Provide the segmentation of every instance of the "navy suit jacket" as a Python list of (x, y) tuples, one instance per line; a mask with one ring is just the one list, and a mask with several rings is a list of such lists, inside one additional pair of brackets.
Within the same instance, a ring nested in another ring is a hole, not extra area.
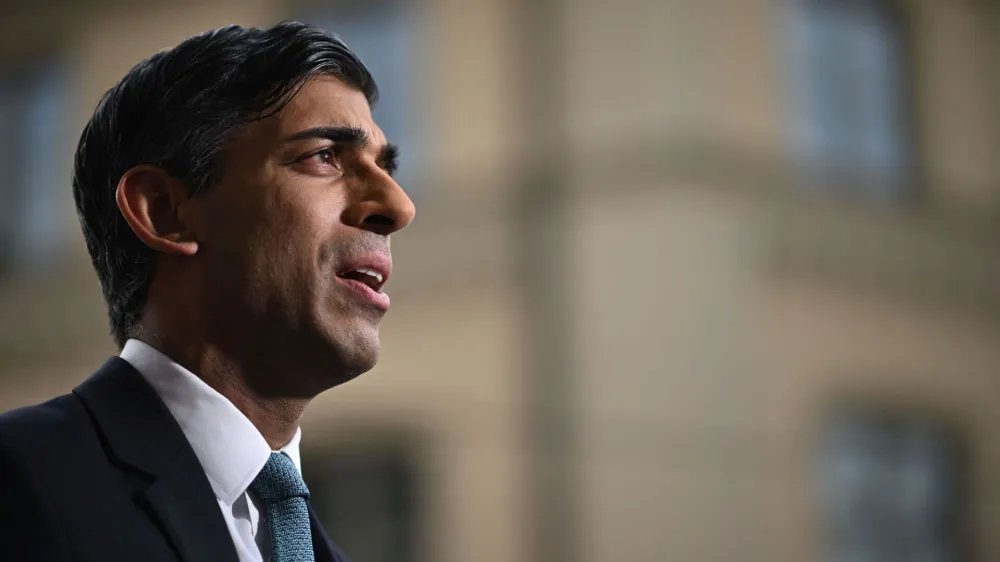
[[(205, 472), (177, 423), (154, 390), (131, 365), (113, 356), (92, 376), (70, 393), (41, 404), (0, 415), (0, 561), (88, 562), (133, 561), (156, 562), (238, 562), (235, 547)], [(317, 562), (347, 562), (347, 558), (330, 542), (310, 507), (313, 543)]]

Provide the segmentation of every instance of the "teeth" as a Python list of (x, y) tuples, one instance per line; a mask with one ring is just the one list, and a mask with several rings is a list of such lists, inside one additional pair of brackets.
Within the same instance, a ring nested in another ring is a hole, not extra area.
[(380, 284), (383, 280), (383, 276), (378, 272), (368, 268), (360, 268), (355, 271), (377, 278), (376, 279)]

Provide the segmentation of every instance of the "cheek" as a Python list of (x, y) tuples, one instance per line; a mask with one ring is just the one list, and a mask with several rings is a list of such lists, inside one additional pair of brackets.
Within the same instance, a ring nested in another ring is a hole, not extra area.
[(297, 277), (308, 267), (312, 243), (309, 225), (300, 214), (286, 207), (277, 206), (266, 210), (255, 223), (248, 241), (250, 245), (248, 249), (255, 257), (257, 268), (268, 273), (276, 281)]
[(245, 177), (226, 186), (229, 190), (211, 196), (212, 202), (207, 209), (209, 241), (222, 267), (237, 269), (217, 272), (231, 278), (242, 278), (245, 288), (259, 295), (281, 293), (280, 299), (295, 298), (290, 292), (307, 290), (315, 284), (319, 268), (328, 268), (337, 256), (327, 256), (339, 222), (339, 210), (343, 208), (345, 194), (327, 181), (322, 182), (293, 177), (278, 170), (256, 177)]
[(302, 288), (303, 284), (313, 284), (317, 274), (330, 267), (336, 256), (330, 256), (330, 248), (337, 216), (330, 198), (311, 196), (308, 189), (300, 189), (281, 197), (279, 192), (268, 199), (267, 204), (260, 209), (252, 238), (253, 244), (257, 246), (260, 267), (271, 271), (276, 281), (290, 284)]

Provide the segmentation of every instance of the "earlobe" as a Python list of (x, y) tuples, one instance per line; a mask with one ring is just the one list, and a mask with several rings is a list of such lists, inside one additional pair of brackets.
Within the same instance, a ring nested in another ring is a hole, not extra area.
[(161, 167), (150, 165), (140, 165), (129, 170), (122, 176), (116, 191), (116, 202), (124, 218), (139, 239), (155, 251), (178, 255), (194, 255), (198, 250), (198, 243), (193, 226), (185, 211), (190, 200), (184, 182), (169, 175)]

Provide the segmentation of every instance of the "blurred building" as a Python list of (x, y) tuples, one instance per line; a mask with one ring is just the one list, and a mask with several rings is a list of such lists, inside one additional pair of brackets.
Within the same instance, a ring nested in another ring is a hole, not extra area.
[(0, 410), (32, 403), (71, 389), (114, 352), (103, 304), (75, 219), (68, 177), (76, 138), (101, 94), (137, 61), (194, 33), (228, 23), (267, 25), (288, 18), (308, 20), (342, 34), (372, 69), (384, 93), (375, 117), (404, 151), (404, 183), (419, 208), (417, 221), (394, 241), (393, 309), (382, 326), (383, 356), (376, 370), (319, 398), (307, 413), (305, 475), (335, 540), (358, 562), (623, 561), (951, 562), (1000, 560), (1000, 391), (1000, 64), (1000, 9), (987, 0), (620, 0), (293, 2), (274, 0), (151, 2), (38, 0), (0, 6)]

